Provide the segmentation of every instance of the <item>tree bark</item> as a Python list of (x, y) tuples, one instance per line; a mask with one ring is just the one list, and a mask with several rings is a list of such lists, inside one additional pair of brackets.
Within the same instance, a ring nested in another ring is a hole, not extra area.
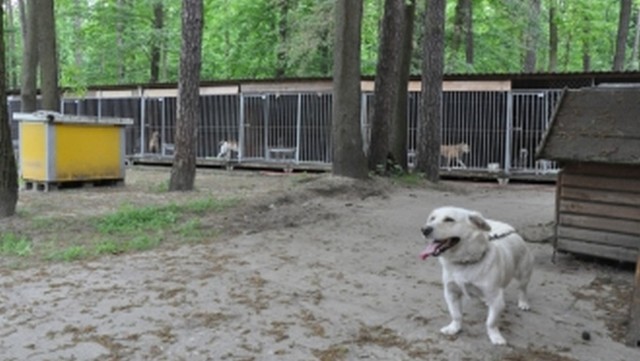
[(400, 81), (399, 75), (402, 46), (402, 35), (404, 11), (404, 0), (385, 0), (380, 36), (377, 68), (376, 71), (374, 100), (371, 121), (371, 131), (368, 161), (369, 170), (374, 171), (378, 170), (385, 172), (389, 170), (387, 162), (389, 154), (391, 124), (396, 122), (395, 111), (398, 98), (398, 87), (396, 83)]
[(535, 72), (537, 60), (537, 47), (540, 31), (540, 22), (541, 0), (530, 0), (529, 13), (527, 19), (527, 27), (525, 35), (525, 56), (523, 69), (525, 73), (530, 73)]
[(405, 1), (402, 34), (402, 48), (400, 54), (400, 64), (399, 79), (396, 83), (398, 95), (395, 107), (395, 120), (392, 124), (390, 144), (390, 150), (392, 158), (404, 171), (408, 170), (407, 153), (408, 128), (407, 117), (408, 91), (408, 83), (410, 75), (411, 57), (413, 46), (413, 34), (415, 11), (415, 0), (410, 0), (407, 4)]
[(632, 0), (620, 0), (620, 10), (618, 28), (616, 42), (616, 49), (613, 61), (613, 71), (620, 71), (624, 70), (626, 49), (626, 45), (629, 29), (631, 10), (631, 6)]
[(633, 47), (632, 54), (632, 61), (634, 71), (639, 69), (639, 61), (638, 57), (640, 44), (640, 7), (638, 7), (636, 11), (637, 11), (636, 30)]
[(469, 5), (466, 5), (466, 11), (464, 25), (465, 49), (465, 60), (468, 65), (473, 65), (474, 61), (474, 47), (473, 24), (473, 5), (471, 0), (467, 0)]
[(24, 11), (25, 15), (22, 19), (22, 27), (24, 30), (24, 41), (22, 63), (21, 105), (21, 112), (32, 112), (36, 111), (37, 105), (36, 101), (37, 93), (38, 46), (38, 26), (36, 6), (37, 0), (27, 0), (25, 4), (21, 2), (23, 8), (26, 7)]
[(58, 61), (56, 47), (56, 36), (54, 14), (54, 5), (53, 0), (37, 0), (38, 12), (38, 52), (40, 61), (41, 75), (42, 103), (42, 109), (59, 112), (60, 108), (60, 98), (58, 84)]
[(429, 0), (425, 18), (425, 32), (423, 48), (422, 89), (422, 96), (421, 105), (422, 115), (418, 125), (418, 139), (416, 159), (416, 169), (423, 172), (428, 180), (435, 182), (439, 181), (439, 169), (442, 111), (442, 89), (444, 54), (445, 0)]
[(332, 171), (334, 175), (363, 179), (367, 177), (367, 167), (362, 145), (362, 137), (360, 125), (360, 107), (361, 101), (360, 78), (360, 62), (361, 26), (363, 6), (361, 0), (338, 0), (335, 7), (335, 31), (333, 77), (332, 133), (333, 142), (332, 147)]
[(161, 51), (163, 47), (164, 39), (163, 29), (164, 27), (164, 8), (162, 0), (157, 0), (153, 5), (154, 18), (153, 23), (153, 33), (151, 50), (150, 69), (150, 83), (157, 83), (159, 79), (161, 54)]
[(169, 187), (170, 191), (184, 191), (193, 190), (194, 186), (196, 170), (196, 139), (197, 121), (200, 115), (199, 102), (199, 86), (200, 82), (203, 12), (203, 0), (182, 0), (182, 39), (180, 64), (177, 114), (175, 144), (175, 152)]
[(26, 26), (27, 22), (26, 18), (27, 18), (25, 6), (25, 0), (18, 0), (19, 14), (21, 27), (21, 32), (23, 43), (24, 44), (26, 44), (27, 40), (27, 28)]
[[(16, 206), (18, 199), (18, 178), (15, 155), (13, 150), (11, 132), (8, 116), (6, 101), (1, 101), (0, 104), (0, 218), (5, 218), (15, 214)], [(6, 82), (5, 77), (6, 69), (4, 56), (0, 56), (0, 99), (6, 99)], [(4, 37), (0, 36), (0, 54), (5, 54)], [(0, 20), (0, 34), (4, 34), (4, 23)], [(0, 19), (3, 19), (3, 10), (0, 6)]]
[(584, 40), (583, 44), (582, 53), (582, 67), (584, 72), (590, 72), (591, 70), (591, 63), (590, 48), (590, 44), (588, 40)]
[(549, 11), (549, 57), (548, 72), (557, 72), (558, 52), (558, 31), (556, 14), (557, 8), (557, 0), (550, 0)]
[(453, 32), (451, 48), (454, 57), (457, 55), (464, 40), (465, 50), (465, 60), (466, 64), (473, 65), (473, 26), (472, 11), (473, 5), (471, 0), (458, 0), (456, 4), (454, 19), (454, 32)]
[(8, 77), (9, 81), (8, 88), (13, 89), (17, 88), (18, 81), (17, 78), (18, 70), (17, 70), (16, 47), (16, 39), (15, 41), (16, 28), (14, 18), (14, 14), (13, 1), (9, 0), (6, 0), (5, 4), (6, 4), (7, 21), (8, 27), (7, 25), (8, 54), (7, 53), (8, 67)]

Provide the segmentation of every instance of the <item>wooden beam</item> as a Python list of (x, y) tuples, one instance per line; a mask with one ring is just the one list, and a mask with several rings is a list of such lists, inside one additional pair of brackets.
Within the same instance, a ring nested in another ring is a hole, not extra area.
[(629, 327), (627, 333), (626, 344), (631, 347), (640, 348), (640, 251), (639, 251), (636, 265), (635, 280), (635, 286), (631, 302), (630, 309), (630, 318)]

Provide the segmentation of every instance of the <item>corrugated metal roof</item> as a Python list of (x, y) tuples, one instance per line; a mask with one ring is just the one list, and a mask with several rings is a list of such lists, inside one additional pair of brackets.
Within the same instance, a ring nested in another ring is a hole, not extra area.
[(636, 85), (623, 86), (615, 85), (573, 90), (565, 90), (558, 104), (550, 125), (544, 137), (537, 154), (537, 158), (560, 161), (573, 161), (640, 165), (640, 86)]

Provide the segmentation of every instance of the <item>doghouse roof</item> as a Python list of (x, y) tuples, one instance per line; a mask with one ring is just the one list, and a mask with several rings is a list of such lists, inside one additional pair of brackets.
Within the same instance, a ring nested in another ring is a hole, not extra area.
[(536, 155), (537, 159), (544, 159), (560, 161), (573, 161), (640, 165), (640, 86), (610, 86), (604, 87), (587, 88), (576, 90), (565, 90), (557, 106), (549, 126)]

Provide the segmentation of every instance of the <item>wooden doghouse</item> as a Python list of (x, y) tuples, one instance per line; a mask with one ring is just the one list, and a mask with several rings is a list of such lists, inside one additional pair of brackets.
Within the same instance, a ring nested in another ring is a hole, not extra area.
[(590, 88), (575, 90), (565, 90), (557, 106), (549, 127), (538, 149), (537, 158), (559, 161), (562, 168), (557, 179), (555, 246), (557, 250), (589, 255), (627, 262), (636, 262), (640, 248), (640, 86), (615, 86)]

